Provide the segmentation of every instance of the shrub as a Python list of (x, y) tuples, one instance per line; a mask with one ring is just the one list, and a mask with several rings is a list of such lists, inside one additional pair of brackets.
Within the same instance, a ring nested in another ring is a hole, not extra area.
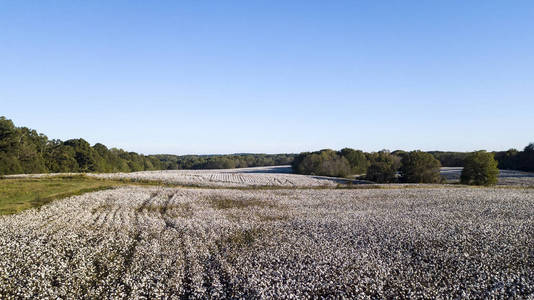
[(480, 185), (493, 185), (497, 183), (497, 176), (499, 172), (497, 166), (497, 162), (494, 158), (493, 153), (489, 153), (485, 151), (477, 151), (472, 153), (466, 157), (463, 170), (461, 176), (461, 184)]
[(440, 168), (441, 166), (440, 162), (431, 154), (420, 151), (412, 151), (403, 156), (401, 163), (402, 163), (400, 170), (401, 177), (404, 182), (417, 183), (437, 183), (441, 182)]

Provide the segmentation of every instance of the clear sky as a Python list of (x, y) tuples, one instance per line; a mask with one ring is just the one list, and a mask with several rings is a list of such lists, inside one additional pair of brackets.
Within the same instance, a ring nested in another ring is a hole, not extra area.
[(346, 146), (371, 151), (385, 149), (460, 150), (505, 150), (513, 147), (521, 149), (534, 139), (534, 1), (246, 1), (0, 1), (0, 113), (21, 126), (33, 128), (53, 138), (65, 139), (82, 137), (93, 144), (97, 142), (146, 154), (161, 153), (186, 154), (253, 152), (269, 153), (310, 151), (325, 148), (339, 149)]

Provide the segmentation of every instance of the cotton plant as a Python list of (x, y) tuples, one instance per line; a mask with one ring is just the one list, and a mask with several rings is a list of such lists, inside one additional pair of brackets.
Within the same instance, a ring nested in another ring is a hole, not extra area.
[(534, 247), (534, 191), (527, 189), (499, 189), (445, 188), (340, 190), (336, 189), (218, 189), (143, 187), (122, 187), (55, 201), (38, 209), (30, 209), (19, 214), (0, 217), (0, 299), (65, 298), (137, 299), (144, 298), (180, 299), (231, 298), (369, 298), (525, 298), (534, 293), (531, 252)]

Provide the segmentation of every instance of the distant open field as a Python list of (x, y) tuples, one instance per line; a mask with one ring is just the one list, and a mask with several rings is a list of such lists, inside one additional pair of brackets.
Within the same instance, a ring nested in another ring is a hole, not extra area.
[(201, 186), (238, 187), (264, 186), (285, 187), (307, 187), (334, 186), (347, 180), (318, 176), (312, 176), (291, 174), (291, 167), (287, 166), (278, 166), (276, 167), (265, 167), (232, 169), (210, 170), (179, 170), (157, 171), (148, 171), (128, 173), (90, 174), (90, 176), (106, 179), (127, 179), (141, 181), (158, 181), (172, 184)]
[[(273, 167), (262, 167), (230, 169), (202, 170), (179, 170), (147, 171), (124, 173), (90, 173), (84, 174), (95, 178), (120, 180), (142, 181), (147, 182), (149, 181), (169, 184), (190, 186), (233, 187), (251, 187), (255, 186), (278, 187), (303, 187), (336, 186), (337, 184), (346, 182), (346, 180), (335, 178), (320, 176), (314, 176), (291, 174), (292, 171), (290, 166), (275, 166)], [(54, 176), (68, 176), (81, 175), (78, 173), (61, 173), (57, 174), (52, 173), (48, 174), (31, 174), (9, 175), (4, 177), (9, 178), (38, 178)]]
[[(230, 186), (239, 187), (262, 186), (303, 187), (330, 187), (345, 183), (351, 182), (359, 184), (366, 183), (365, 181), (357, 180), (352, 181), (327, 177), (291, 174), (291, 166), (276, 166), (274, 167), (265, 167), (219, 170), (182, 170), (160, 171), (150, 171), (127, 173), (91, 174), (88, 175), (106, 179), (127, 179), (143, 181), (159, 181), (167, 183), (186, 185), (209, 186)], [(534, 186), (534, 173), (530, 173), (510, 170), (501, 170), (498, 179), (498, 185), (509, 185)], [(453, 183), (458, 183), (463, 168), (442, 168), (441, 172), (448, 182)]]
[(0, 219), (0, 298), (135, 298), (225, 298), (234, 297), (267, 298), (313, 297), (388, 298), (394, 297), (457, 298), (526, 297), (534, 292), (534, 191), (530, 189), (368, 189), (364, 190), (302, 189), (280, 190), (193, 189), (150, 187), (122, 187), (112, 190), (100, 191), (53, 202), (42, 207)]

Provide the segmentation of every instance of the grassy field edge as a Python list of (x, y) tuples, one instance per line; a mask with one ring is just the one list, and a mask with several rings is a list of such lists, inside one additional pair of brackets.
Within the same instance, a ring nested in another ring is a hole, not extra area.
[(110, 189), (124, 184), (116, 181), (109, 181), (95, 179), (84, 175), (73, 175), (71, 176), (54, 176), (38, 178), (0, 178), (0, 215), (14, 214), (27, 209), (40, 207), (55, 200), (97, 191)]

